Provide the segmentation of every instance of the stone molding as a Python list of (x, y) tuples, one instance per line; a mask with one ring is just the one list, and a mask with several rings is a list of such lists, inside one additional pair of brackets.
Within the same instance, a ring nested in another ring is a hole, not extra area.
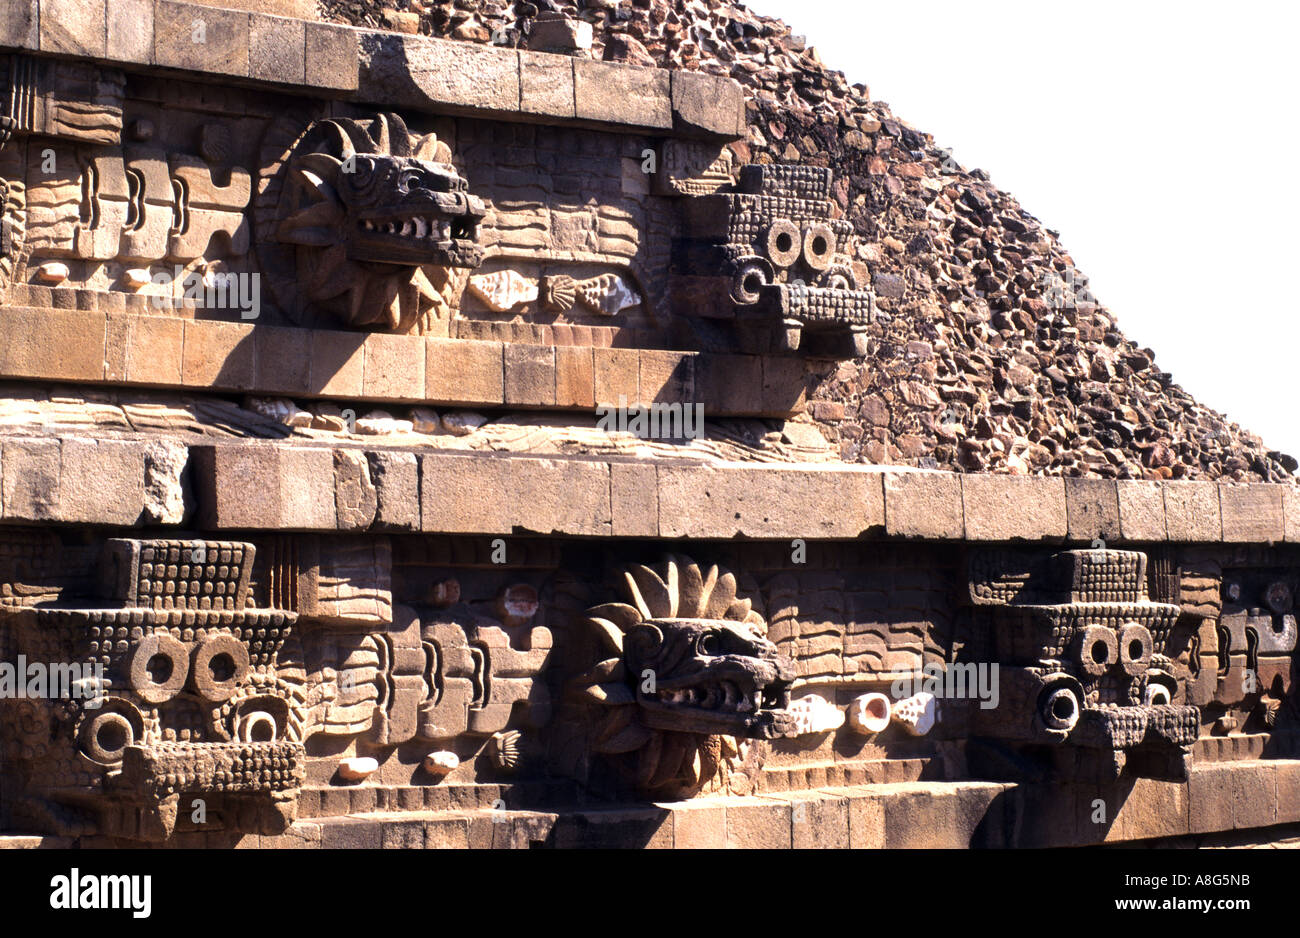
[(789, 416), (805, 410), (804, 364), (796, 359), (772, 356), (515, 342), (254, 325), (250, 322), (141, 315), (72, 308), (91, 291), (60, 290), (54, 308), (10, 306), (0, 318), (0, 378), (137, 386), (392, 403), (591, 410), (599, 404), (701, 403), (707, 416)]
[[(650, 848), (913, 848), (944, 849), (1078, 846), (1243, 831), (1300, 821), (1300, 760), (1270, 759), (1194, 765), (1184, 782), (1137, 779), (1130, 791), (1116, 786), (914, 781), (870, 784), (838, 767), (817, 767), (823, 778), (815, 788), (742, 797), (712, 797), (620, 807), (525, 810), (498, 807), (511, 793), (497, 785), (466, 786), (454, 803), (441, 788), (303, 790), (299, 819), (280, 835), (177, 832), (177, 847), (304, 848), (526, 848), (539, 841), (559, 847), (618, 848), (633, 844)], [(16, 849), (119, 846), (109, 837), (0, 836), (0, 849)], [(1098, 798), (1107, 806), (1107, 823), (1094, 823)], [(342, 803), (326, 805), (320, 795), (342, 795)]]
[[(860, 537), (946, 541), (1092, 544), (1195, 543), (1300, 543), (1300, 493), (1288, 485), (1262, 483), (1150, 482), (1072, 479), (958, 474), (905, 468), (830, 464), (666, 463), (661, 461), (440, 451), (417, 453), (373, 444), (336, 446), (244, 440), (187, 445), (195, 511), (184, 519), (214, 530), (377, 531), (507, 535), (511, 534), (708, 539), (856, 539)], [(151, 441), (144, 439), (93, 440), (73, 434), (62, 437), (5, 437), (0, 448), (0, 520), (7, 522), (58, 522), (132, 527), (151, 523), (149, 501), (159, 482), (150, 478)], [(1120, 504), (1119, 533), (1112, 528), (1072, 527), (1069, 518)], [(1125, 504), (1140, 505), (1141, 522), (1124, 531)], [(375, 471), (385, 453), (398, 457), (405, 471)], [(358, 501), (375, 507), (364, 515), (337, 509)]]
[(159, 68), (191, 73), (193, 80), (207, 84), (217, 75), (302, 95), (333, 97), (441, 114), (464, 114), (504, 120), (637, 128), (671, 136), (735, 139), (744, 134), (745, 96), (735, 80), (702, 72), (657, 69), (486, 45), (385, 32), (163, 0), (7, 0), (0, 17), (0, 48), (93, 59), (130, 69)]

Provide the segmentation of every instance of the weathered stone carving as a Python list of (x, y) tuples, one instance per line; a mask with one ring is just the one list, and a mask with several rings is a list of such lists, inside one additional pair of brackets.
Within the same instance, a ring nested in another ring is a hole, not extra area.
[(317, 121), (278, 154), (280, 135), (272, 132), (263, 153), (274, 160), (264, 172), (259, 192), (259, 252), (277, 297), (293, 320), (305, 324), (334, 321), (355, 327), (409, 328), (443, 304), (440, 292), (446, 285), (449, 268), (475, 268), (483, 257), (477, 242), (485, 210), (482, 201), (468, 192), (468, 183), (451, 164), (450, 149), (433, 135), (412, 135), (398, 115), (385, 113), (367, 122), (341, 118)]
[[(573, 682), (584, 699), (609, 710), (595, 730), (594, 751), (626, 756), (636, 785), (644, 791), (677, 796), (694, 793), (711, 782), (721, 763), (720, 744), (708, 738), (771, 739), (797, 731), (797, 716), (788, 710), (794, 667), (763, 635), (766, 624), (747, 599), (737, 598), (735, 576), (711, 566), (706, 572), (688, 558), (670, 558), (654, 568), (634, 564), (624, 572), (621, 590), (630, 603), (611, 603), (588, 609), (585, 619), (609, 656)], [(733, 740), (727, 746), (738, 752), (741, 746)]]
[(864, 267), (853, 258), (854, 229), (847, 220), (831, 218), (830, 169), (794, 165), (757, 164), (741, 167), (737, 191), (702, 196), (685, 201), (685, 228), (689, 239), (679, 246), (678, 267), (684, 276), (724, 278), (728, 303), (718, 295), (711, 310), (696, 293), (689, 293), (691, 302), (678, 311), (686, 315), (729, 316), (772, 331), (777, 349), (799, 350), (804, 331), (830, 333), (836, 340), (835, 351), (843, 357), (866, 354), (865, 329), (873, 314), (873, 297), (864, 287)]
[(1001, 668), (1002, 700), (998, 708), (972, 710), (976, 732), (1024, 743), (1073, 746), (1097, 752), (1115, 773), (1123, 769), (1130, 750), (1157, 750), (1169, 758), (1169, 772), (1180, 774), (1199, 731), (1200, 712), (1186, 703), (1186, 686), (1165, 650), (1180, 607), (1148, 600), (1145, 553), (1095, 549), (1063, 551), (1027, 570), (1011, 554), (975, 553), (970, 562), (970, 594), (979, 621), (988, 631), (988, 648)]
[(49, 699), (3, 701), (0, 720), (7, 741), (6, 758), (24, 767), (25, 786), (14, 814), (61, 833), (101, 833), (130, 839), (161, 840), (171, 835), (183, 797), (203, 799), (205, 810), (252, 811), (244, 830), (278, 832), (293, 819), (304, 763), (301, 703), (276, 675), (277, 655), (297, 616), (288, 611), (248, 607), (249, 575), (256, 551), (242, 541), (108, 540), (99, 572), (101, 606), (61, 604), (16, 610), (0, 621), (8, 637), (7, 654), (46, 664), (102, 665), (105, 681), (99, 694)]
[(469, 278), (468, 287), (492, 312), (506, 313), (522, 304), (540, 300), (545, 309), (560, 313), (569, 312), (576, 302), (597, 315), (613, 316), (627, 308), (640, 305), (643, 297), (619, 274), (607, 273), (576, 281), (568, 274), (553, 274), (542, 277), (538, 282), (530, 281), (514, 271), (508, 269)]
[(0, 57), (0, 108), (7, 134), (37, 134), (99, 144), (117, 144), (121, 137), (125, 76), (120, 70), (103, 68), (91, 63), (51, 59), (40, 59), (14, 54)]

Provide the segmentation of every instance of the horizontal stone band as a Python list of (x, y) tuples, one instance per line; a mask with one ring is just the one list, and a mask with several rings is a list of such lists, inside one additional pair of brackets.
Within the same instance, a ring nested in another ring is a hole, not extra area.
[(127, 68), (162, 68), (193, 73), (193, 80), (206, 83), (215, 75), (282, 86), (279, 90), (310, 96), (332, 96), (435, 113), (472, 114), (499, 119), (639, 128), (671, 135), (732, 139), (743, 135), (745, 109), (742, 88), (730, 78), (699, 72), (657, 69), (486, 45), (369, 30), (164, 0), (6, 0), (0, 15), (0, 48), (91, 58)]
[[(187, 450), (195, 504), (185, 522), (222, 530), (329, 530), (682, 538), (853, 539), (864, 536), (978, 542), (1235, 543), (1300, 542), (1300, 492), (1283, 484), (1090, 480), (951, 473), (853, 465), (722, 463), (669, 465), (653, 461), (371, 449), (263, 441), (191, 444)], [(93, 440), (72, 436), (35, 439), (7, 436), (0, 447), (0, 519), (6, 522), (61, 522), (129, 527), (150, 523), (146, 502), (158, 498), (146, 439)], [(384, 472), (361, 471), (383, 455)]]

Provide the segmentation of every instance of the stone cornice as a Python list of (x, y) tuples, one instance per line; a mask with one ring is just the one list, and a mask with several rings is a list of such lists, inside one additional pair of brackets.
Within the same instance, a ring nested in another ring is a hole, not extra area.
[(62, 436), (4, 437), (0, 446), (0, 519), (7, 523), (58, 522), (128, 527), (147, 525), (146, 492), (160, 483), (151, 476), (151, 453), (161, 439), (187, 447), (193, 509), (186, 521), (215, 531), (272, 530), (513, 535), (517, 534), (705, 539), (922, 539), (934, 541), (1141, 544), (1300, 544), (1300, 494), (1293, 486), (1267, 483), (1150, 482), (959, 474), (894, 467), (827, 464), (696, 463), (395, 448), (376, 443), (328, 445), (283, 441), (239, 440), (187, 443), (172, 438), (93, 440), (81, 433)]
[(746, 119), (743, 90), (734, 80), (702, 72), (658, 69), (472, 43), (362, 29), (164, 0), (7, 0), (0, 12), (0, 48), (93, 60), (130, 70), (165, 69), (204, 84), (223, 79), (266, 86), (282, 92), (442, 114), (458, 114), (512, 121), (566, 123), (612, 130), (648, 131), (658, 135), (732, 139), (742, 136)]

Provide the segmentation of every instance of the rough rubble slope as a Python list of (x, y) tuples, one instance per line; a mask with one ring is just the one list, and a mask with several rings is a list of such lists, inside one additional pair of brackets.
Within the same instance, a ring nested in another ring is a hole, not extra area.
[(844, 460), (978, 471), (1126, 478), (1288, 479), (1298, 463), (1190, 397), (1154, 364), (1154, 353), (1127, 341), (1110, 312), (1093, 301), (1086, 282), (1055, 235), (978, 170), (965, 171), (927, 135), (893, 116), (888, 105), (821, 64), (816, 52), (783, 23), (722, 0), (593, 0), (502, 3), (495, 0), (320, 0), (324, 19), (477, 42), (502, 41), (523, 46), (538, 10), (556, 10), (594, 24), (593, 57), (639, 64), (692, 68), (731, 76), (745, 86), (750, 98), (748, 140), (736, 147), (743, 161), (803, 162), (835, 167), (836, 200), (860, 232), (882, 315), (869, 356), (819, 372), (812, 414)]

